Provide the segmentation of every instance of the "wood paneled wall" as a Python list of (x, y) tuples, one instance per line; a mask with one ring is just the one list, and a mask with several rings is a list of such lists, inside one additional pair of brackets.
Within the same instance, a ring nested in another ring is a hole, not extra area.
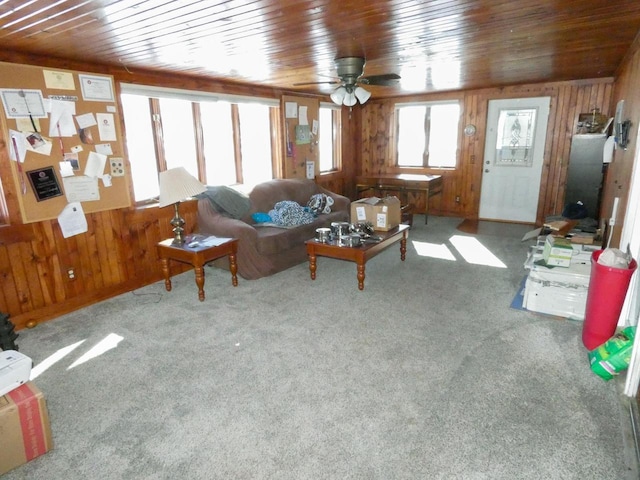
[[(614, 111), (619, 100), (624, 100), (624, 112), (623, 119), (632, 121), (629, 136), (629, 143), (627, 149), (615, 149), (613, 160), (609, 167), (607, 173), (607, 179), (603, 192), (601, 216), (610, 219), (615, 196), (620, 198), (615, 227), (613, 229), (610, 246), (619, 248), (622, 229), (628, 201), (634, 164), (638, 150), (638, 137), (640, 117), (640, 69), (640, 35), (629, 52), (618, 73), (613, 96), (612, 107)], [(626, 249), (625, 244), (621, 248)]]
[[(162, 276), (155, 247), (157, 242), (173, 235), (169, 222), (173, 216), (173, 209), (146, 208), (142, 209), (121, 209), (87, 214), (88, 232), (64, 239), (57, 221), (46, 221), (0, 228), (0, 311), (10, 314), (10, 319), (18, 329), (38, 323), (121, 293), (158, 281)], [(181, 213), (191, 230), (196, 224), (196, 202), (186, 202), (181, 205)], [(171, 268), (174, 272), (185, 271), (184, 267), (176, 265)], [(68, 273), (73, 269), (73, 279)]]
[[(8, 314), (17, 329), (34, 326), (42, 322), (124, 292), (130, 291), (161, 279), (162, 275), (156, 251), (156, 243), (173, 235), (170, 223), (174, 211), (169, 208), (160, 209), (154, 206), (111, 210), (87, 215), (88, 232), (65, 239), (56, 220), (22, 224), (16, 197), (17, 193), (11, 176), (5, 132), (0, 132), (0, 186), (4, 194), (9, 225), (0, 226), (0, 312)], [(1, 61), (114, 75), (116, 82), (135, 83), (241, 95), (250, 95), (279, 98), (280, 93), (270, 89), (209, 81), (195, 77), (158, 75), (152, 72), (112, 68), (1, 51)], [(179, 207), (189, 232), (196, 224), (196, 202), (185, 202)], [(171, 266), (174, 272), (186, 271), (187, 267), (176, 264)], [(69, 269), (73, 269), (74, 279), (69, 278)], [(126, 131), (121, 124), (125, 139)]]
[[(606, 115), (614, 115), (612, 104), (613, 78), (528, 85), (416, 96), (399, 99), (403, 102), (420, 101), (459, 100), (462, 106), (458, 152), (458, 168), (449, 170), (423, 169), (399, 169), (393, 165), (395, 157), (394, 104), (398, 99), (371, 100), (359, 112), (362, 116), (362, 143), (358, 151), (359, 175), (374, 175), (382, 173), (423, 173), (443, 175), (443, 191), (441, 196), (432, 197), (429, 207), (430, 213), (471, 218), (478, 218), (488, 103), (492, 99), (550, 96), (551, 102), (537, 219), (539, 225), (547, 215), (560, 214), (564, 206), (564, 194), (571, 138), (576, 126), (579, 114), (589, 112), (596, 108)], [(408, 200), (416, 204), (418, 211), (423, 211), (425, 198), (412, 196)], [(468, 123), (476, 126), (476, 133), (469, 138), (461, 132)]]

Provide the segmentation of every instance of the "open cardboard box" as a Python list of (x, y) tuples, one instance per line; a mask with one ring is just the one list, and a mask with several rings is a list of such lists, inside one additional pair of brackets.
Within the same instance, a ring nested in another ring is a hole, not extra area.
[(371, 197), (361, 199), (351, 203), (351, 223), (370, 222), (373, 226), (374, 230), (384, 231), (388, 231), (398, 226), (401, 221), (401, 209), (400, 200), (394, 196), (388, 196), (384, 198)]

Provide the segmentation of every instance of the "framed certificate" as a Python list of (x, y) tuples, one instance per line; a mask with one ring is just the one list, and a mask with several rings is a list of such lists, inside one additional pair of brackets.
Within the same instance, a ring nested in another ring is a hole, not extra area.
[(63, 193), (55, 173), (53, 166), (29, 171), (26, 172), (35, 194), (37, 201), (40, 201), (59, 196), (61, 196)]

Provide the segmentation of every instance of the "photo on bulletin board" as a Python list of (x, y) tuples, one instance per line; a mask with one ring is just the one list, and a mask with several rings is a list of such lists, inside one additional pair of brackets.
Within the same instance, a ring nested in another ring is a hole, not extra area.
[(309, 125), (295, 125), (295, 132), (296, 144), (301, 145), (306, 144), (310, 144), (310, 130)]

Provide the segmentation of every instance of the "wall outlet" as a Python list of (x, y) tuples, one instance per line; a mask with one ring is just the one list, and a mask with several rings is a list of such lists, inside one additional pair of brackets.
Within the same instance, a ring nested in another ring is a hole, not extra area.
[(458, 203), (460, 203), (460, 197), (458, 194), (455, 198), (455, 202)]
[(119, 158), (115, 157), (109, 160), (110, 164), (111, 174), (112, 177), (117, 177), (124, 176), (124, 162), (123, 158)]
[(75, 278), (75, 274), (74, 269), (68, 269), (67, 274), (68, 272), (68, 277), (69, 279), (73, 279)]

